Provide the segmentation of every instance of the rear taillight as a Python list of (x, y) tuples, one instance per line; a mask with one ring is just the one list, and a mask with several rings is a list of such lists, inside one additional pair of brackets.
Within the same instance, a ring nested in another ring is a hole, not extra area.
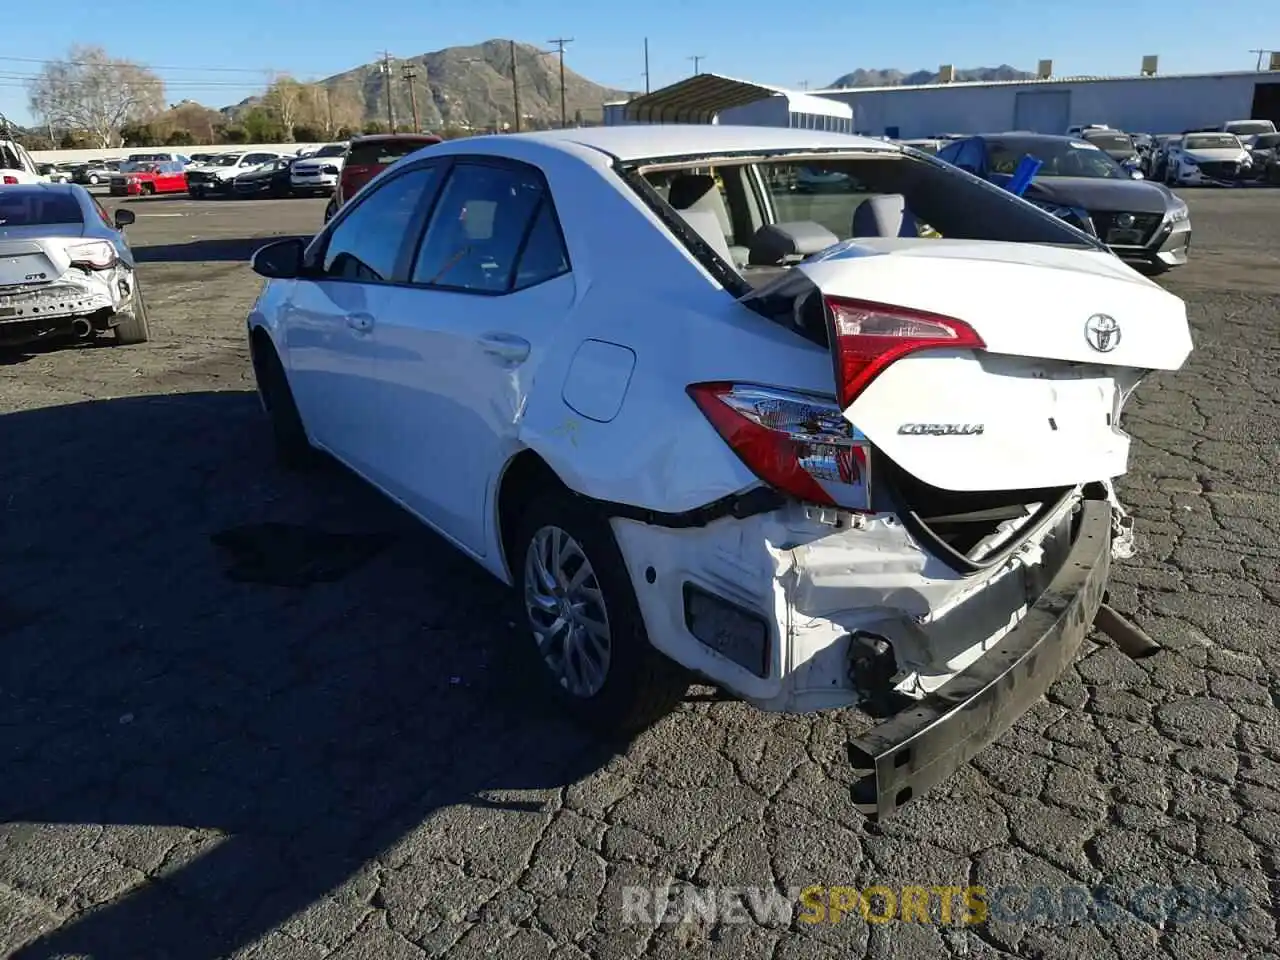
[(105, 241), (87, 241), (66, 247), (72, 265), (90, 270), (105, 270), (114, 266), (119, 262), (115, 247), (109, 242)]
[(752, 472), (771, 487), (805, 502), (863, 512), (871, 511), (868, 445), (842, 416), (840, 407), (825, 399), (750, 384), (706, 383), (689, 386), (688, 392), (715, 429)]
[(18, 178), (12, 175), (3, 175), (2, 183), (6, 185), (17, 185), (19, 181), (18, 182)]
[(828, 297), (825, 302), (831, 328), (839, 402), (842, 409), (847, 409), (877, 375), (893, 362), (910, 353), (930, 348), (959, 348), (982, 349), (985, 345), (982, 339), (968, 324), (953, 318), (891, 305), (847, 299)]

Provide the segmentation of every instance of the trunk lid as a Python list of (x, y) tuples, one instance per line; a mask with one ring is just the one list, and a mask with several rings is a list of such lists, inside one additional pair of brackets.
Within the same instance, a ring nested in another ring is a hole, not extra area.
[(65, 244), (83, 236), (83, 226), (67, 225), (58, 229), (67, 239), (50, 241), (43, 239), (49, 236), (50, 226), (46, 226), (20, 227), (0, 229), (0, 287), (25, 286), (53, 281), (62, 275), (70, 266), (70, 259), (65, 252)]
[[(1117, 477), (1126, 471), (1129, 439), (1117, 426), (1123, 400), (1147, 371), (1181, 368), (1192, 348), (1184, 303), (1105, 252), (1033, 245), (927, 239), (870, 239), (844, 242), (796, 266), (828, 298), (883, 305), (960, 321), (983, 341), (980, 349), (935, 344), (900, 356), (879, 370), (844, 407), (845, 418), (898, 467), (937, 490), (960, 492), (1031, 490), (1062, 487)], [(863, 341), (879, 349), (893, 344), (893, 338), (872, 336)]]

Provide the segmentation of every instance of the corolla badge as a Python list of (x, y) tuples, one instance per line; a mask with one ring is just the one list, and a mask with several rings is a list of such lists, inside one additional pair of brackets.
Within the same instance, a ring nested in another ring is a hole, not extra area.
[(984, 431), (984, 424), (955, 423), (907, 423), (899, 426), (897, 433), (901, 435), (932, 436), (963, 436), (982, 435)]
[(1111, 316), (1104, 314), (1095, 314), (1086, 321), (1084, 330), (1086, 340), (1093, 349), (1099, 352), (1109, 352), (1115, 349), (1121, 342), (1121, 328), (1117, 321)]

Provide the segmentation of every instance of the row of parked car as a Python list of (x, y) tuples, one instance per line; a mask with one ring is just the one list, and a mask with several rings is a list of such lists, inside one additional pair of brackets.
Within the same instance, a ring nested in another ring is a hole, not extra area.
[(184, 193), (196, 198), (223, 197), (331, 196), (325, 215), (326, 222), (345, 199), (392, 162), (424, 146), (441, 142), (436, 135), (407, 133), (362, 136), (292, 155), (273, 151), (257, 151), (184, 154), (172, 151), (136, 153), (122, 159), (104, 159), (62, 164), (35, 164), (24, 149), (13, 143), (12, 155), (0, 156), (0, 172), (10, 173), (4, 183), (70, 182), (88, 186), (107, 184), (112, 195), (125, 196)]

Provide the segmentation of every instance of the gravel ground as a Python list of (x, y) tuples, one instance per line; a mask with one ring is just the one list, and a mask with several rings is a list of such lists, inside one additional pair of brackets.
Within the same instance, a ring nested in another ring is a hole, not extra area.
[[(471, 956), (583, 958), (702, 956), (739, 960), (829, 957), (1235, 958), (1274, 952), (1278, 934), (1270, 907), (1280, 863), (1280, 346), (1280, 191), (1188, 192), (1196, 229), (1194, 261), (1166, 281), (1188, 301), (1198, 349), (1184, 372), (1150, 377), (1127, 412), (1136, 451), (1121, 492), (1137, 514), (1141, 553), (1116, 569), (1111, 599), (1168, 649), (1138, 663), (1092, 641), (1046, 700), (952, 780), (884, 826), (863, 822), (849, 805), (842, 718), (767, 716), (702, 696), (624, 748), (601, 748), (549, 712), (512, 661), (513, 630), (504, 591), (449, 548), (336, 468), (302, 481), (275, 468), (249, 378), (242, 322), (258, 286), (244, 263), (256, 237), (313, 231), (324, 201), (136, 201), (133, 233), (156, 338), (141, 347), (77, 346), (0, 356), (0, 784), (0, 952), (28, 958), (89, 955), (97, 960)], [(860, 915), (839, 923), (627, 924), (623, 889), (675, 879), (703, 886), (1030, 885), (1136, 888), (1180, 882), (1244, 893), (1244, 906), (1227, 917), (1073, 922), (1048, 912), (1034, 922), (866, 924)], [(288, 521), (386, 537), (380, 554), (344, 578), (298, 590), (235, 582), (210, 537), (237, 524)]]

